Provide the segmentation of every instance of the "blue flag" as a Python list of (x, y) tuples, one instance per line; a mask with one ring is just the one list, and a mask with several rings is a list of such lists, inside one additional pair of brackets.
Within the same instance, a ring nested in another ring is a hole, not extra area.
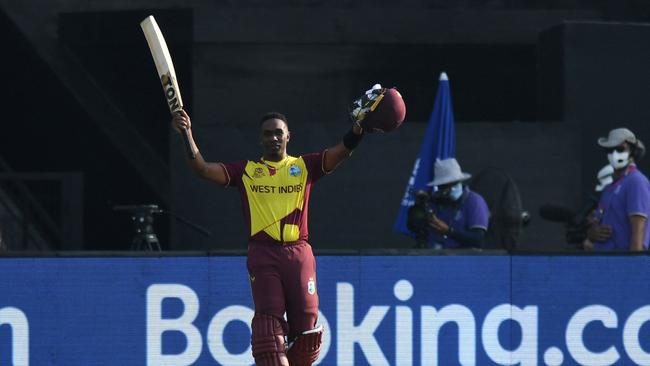
[(412, 235), (407, 226), (407, 215), (409, 207), (414, 204), (414, 195), (417, 190), (428, 188), (427, 184), (433, 180), (434, 176), (433, 168), (435, 160), (455, 157), (455, 131), (452, 104), (449, 83), (446, 73), (440, 74), (438, 90), (433, 109), (419, 154), (416, 160), (402, 200), (398, 216), (393, 228), (395, 232)]

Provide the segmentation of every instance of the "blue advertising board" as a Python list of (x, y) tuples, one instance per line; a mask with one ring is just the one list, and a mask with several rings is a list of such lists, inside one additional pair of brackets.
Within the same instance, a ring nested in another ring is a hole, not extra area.
[[(324, 256), (317, 258), (321, 321), (326, 328), (319, 365), (650, 365), (650, 257), (642, 256)], [(253, 313), (244, 257), (0, 258), (0, 365), (252, 365), (249, 323)]]

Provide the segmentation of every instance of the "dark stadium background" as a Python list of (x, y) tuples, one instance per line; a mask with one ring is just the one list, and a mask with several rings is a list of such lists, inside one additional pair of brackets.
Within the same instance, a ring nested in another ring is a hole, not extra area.
[[(128, 250), (134, 232), (128, 213), (112, 209), (116, 205), (155, 204), (213, 232), (209, 238), (169, 215), (156, 215), (155, 229), (165, 250), (245, 249), (246, 240), (237, 193), (196, 179), (185, 165), (182, 144), (169, 127), (169, 118), (145, 40), (137, 23), (147, 15), (155, 15), (169, 43), (187, 110), (192, 116), (200, 149), (209, 160), (255, 159), (259, 154), (257, 142), (258, 117), (269, 109), (287, 114), (292, 132), (289, 153), (297, 154), (321, 149), (337, 143), (347, 129), (347, 103), (375, 82), (399, 87), (408, 105), (407, 122), (395, 133), (367, 137), (351, 159), (314, 189), (310, 215), (311, 242), (320, 249), (409, 248), (411, 239), (392, 233), (392, 225), (432, 108), (440, 72), (449, 74), (457, 131), (457, 156), (464, 170), (474, 174), (489, 166), (505, 170), (518, 185), (524, 206), (533, 216), (520, 238), (520, 249), (567, 250), (562, 225), (542, 220), (536, 213), (540, 205), (553, 201), (577, 209), (595, 182), (595, 174), (606, 161), (595, 140), (613, 127), (628, 126), (644, 141), (650, 141), (650, 70), (650, 25), (650, 8), (645, 1), (381, 1), (259, 0), (229, 1), (63, 1), (52, 2), (0, 0), (3, 84), (0, 95), (3, 105), (0, 139), (1, 197), (0, 223), (4, 241), (11, 250)], [(641, 171), (650, 172), (650, 163), (643, 161)]]

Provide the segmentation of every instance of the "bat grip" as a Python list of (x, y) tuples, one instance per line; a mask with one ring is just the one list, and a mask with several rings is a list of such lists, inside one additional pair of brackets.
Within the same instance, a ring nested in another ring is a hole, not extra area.
[(188, 157), (189, 158), (193, 160), (196, 158), (196, 154), (193, 152), (190, 141), (189, 137), (189, 133), (187, 129), (183, 128), (182, 129), (182, 136), (185, 147)]

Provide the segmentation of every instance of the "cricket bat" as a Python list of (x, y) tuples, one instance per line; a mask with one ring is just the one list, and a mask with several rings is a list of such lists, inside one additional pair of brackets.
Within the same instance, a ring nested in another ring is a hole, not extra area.
[[(171, 114), (179, 113), (183, 108), (183, 103), (172, 60), (166, 42), (160, 29), (154, 17), (150, 15), (141, 22), (140, 24), (152, 55), (163, 89), (165, 97), (167, 103)], [(187, 153), (190, 159), (195, 159), (196, 157), (191, 148), (188, 131), (183, 128), (182, 133), (184, 142)]]

